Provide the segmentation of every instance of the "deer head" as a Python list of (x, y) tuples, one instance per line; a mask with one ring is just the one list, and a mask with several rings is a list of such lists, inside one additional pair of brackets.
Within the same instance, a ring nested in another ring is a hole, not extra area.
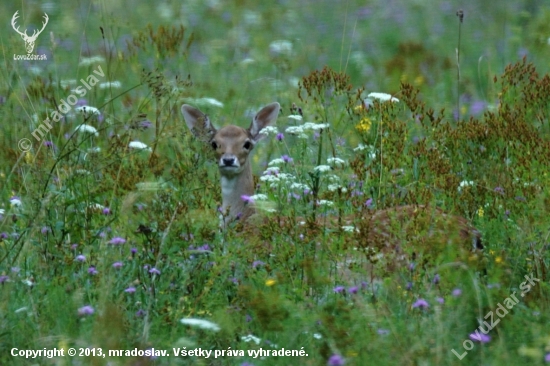
[(275, 123), (280, 109), (280, 104), (275, 102), (268, 105), (260, 110), (253, 119), (249, 128), (245, 129), (235, 125), (230, 125), (217, 129), (213, 126), (208, 116), (196, 108), (188, 105), (183, 105), (181, 110), (187, 125), (193, 134), (202, 141), (208, 144), (213, 149), (221, 176), (222, 196), (222, 212), (227, 213), (222, 222), (223, 226), (237, 218), (245, 219), (255, 211), (251, 205), (246, 205), (242, 197), (254, 195), (254, 186), (252, 172), (249, 159), (249, 155), (257, 143), (266, 136), (261, 132), (263, 128)]
[(19, 16), (18, 15), (18, 11), (16, 11), (12, 18), (11, 24), (14, 30), (19, 34), (20, 34), (24, 41), (26, 49), (29, 54), (34, 50), (35, 42), (39, 34), (43, 31), (47, 24), (49, 19), (46, 13), (44, 15), (45, 22), (43, 22), (42, 30), (38, 31), (34, 30), (31, 36), (27, 35), (27, 29), (23, 32), (19, 31), (19, 26), (16, 27), (16, 20)]

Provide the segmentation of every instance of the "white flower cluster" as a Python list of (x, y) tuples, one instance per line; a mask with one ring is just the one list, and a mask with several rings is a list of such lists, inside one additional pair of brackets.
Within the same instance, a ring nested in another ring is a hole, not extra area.
[(330, 125), (327, 123), (319, 123), (307, 122), (302, 125), (298, 126), (292, 126), (288, 127), (285, 131), (289, 134), (294, 135), (300, 138), (306, 139), (308, 137), (306, 133), (306, 132), (311, 131), (316, 131), (329, 128)]
[(335, 157), (330, 157), (332, 158), (328, 158), (327, 161), (328, 164), (340, 167), (345, 165), (346, 162), (342, 159)]
[(265, 126), (259, 133), (268, 136), (275, 135), (279, 132), (278, 131), (277, 127), (273, 126)]

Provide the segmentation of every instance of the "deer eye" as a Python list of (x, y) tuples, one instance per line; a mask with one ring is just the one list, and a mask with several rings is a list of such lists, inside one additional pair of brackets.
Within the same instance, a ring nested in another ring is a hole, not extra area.
[(252, 147), (252, 143), (250, 141), (246, 141), (243, 146), (245, 148), (243, 149), (250, 150)]
[(218, 145), (214, 140), (213, 142), (212, 140), (211, 145), (214, 150), (217, 150), (218, 149)]

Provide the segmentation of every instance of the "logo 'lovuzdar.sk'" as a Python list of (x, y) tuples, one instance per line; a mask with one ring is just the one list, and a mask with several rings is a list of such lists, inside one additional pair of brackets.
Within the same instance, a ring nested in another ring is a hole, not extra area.
[(14, 55), (14, 60), (47, 60), (46, 55), (31, 55), (34, 49), (36, 40), (38, 36), (42, 33), (48, 23), (49, 19), (48, 14), (44, 13), (42, 27), (39, 31), (34, 30), (32, 35), (28, 36), (26, 28), (24, 32), (19, 31), (19, 26), (16, 25), (16, 21), (19, 16), (17, 10), (12, 18), (11, 23), (13, 29), (21, 36), (25, 43), (25, 47), (28, 55)]

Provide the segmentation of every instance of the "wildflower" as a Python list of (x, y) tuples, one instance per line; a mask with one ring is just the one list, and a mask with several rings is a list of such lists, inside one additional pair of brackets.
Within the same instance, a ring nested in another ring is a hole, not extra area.
[(351, 226), (342, 226), (342, 230), (345, 232), (354, 232), (356, 231), (355, 227), (350, 225)]
[(333, 290), (334, 293), (344, 293), (345, 291), (345, 287), (341, 286), (336, 286)]
[(413, 303), (412, 307), (415, 308), (420, 308), (425, 309), (429, 307), (429, 305), (427, 301), (421, 298), (414, 303)]
[(373, 199), (371, 198), (370, 198), (366, 200), (365, 205), (368, 208), (372, 208), (373, 203)]
[(8, 238), (8, 234), (6, 232), (2, 232), (1, 234), (0, 232), (0, 240), (6, 239)]
[(105, 215), (110, 215), (111, 213), (111, 212), (110, 208), (106, 207), (104, 209), (103, 207), (102, 214)]
[(114, 262), (112, 266), (114, 267), (112, 268), (118, 269), (122, 267), (123, 265), (123, 263), (119, 261), (115, 262)]
[(367, 117), (363, 117), (355, 127), (356, 130), (361, 133), (367, 133), (370, 129), (372, 125), (372, 121)]
[(80, 262), (82, 262), (86, 261), (86, 257), (85, 256), (80, 254), (81, 255), (76, 256), (76, 258), (75, 259)]
[(189, 99), (189, 103), (194, 104), (199, 106), (203, 105), (204, 106), (210, 106), (222, 108), (225, 105), (221, 102), (213, 98), (203, 97), (205, 98)]
[(130, 249), (130, 251), (133, 257), (137, 252), (138, 251), (137, 248), (133, 247)]
[(244, 336), (241, 337), (241, 340), (248, 343), (248, 342), (252, 341), (257, 344), (260, 344), (261, 340), (261, 339), (251, 334)]
[(483, 207), (480, 206), (477, 212), (477, 213), (479, 217), (483, 217), (484, 215), (484, 211)]
[(473, 186), (474, 185), (474, 181), (461, 181), (459, 185), (458, 190), (459, 192), (463, 190), (461, 189), (464, 189), (469, 186)]
[(152, 149), (145, 144), (139, 141), (131, 141), (128, 146), (128, 147), (132, 149), (139, 150), (152, 151)]
[(498, 186), (494, 188), (494, 192), (502, 195), (504, 194), (504, 189), (502, 187)]
[(266, 264), (263, 261), (257, 260), (253, 262), (252, 267), (252, 268), (256, 269), (259, 266), (263, 266)]
[(0, 278), (0, 284), (3, 284), (9, 280), (9, 276), (5, 275), (1, 275)]
[(78, 315), (82, 316), (86, 315), (90, 315), (94, 314), (95, 311), (93, 307), (89, 305), (87, 305), (78, 309)]
[(276, 139), (279, 141), (282, 141), (284, 139), (284, 135), (283, 133), (279, 133), (276, 135)]
[(269, 279), (265, 281), (265, 285), (269, 287), (270, 287), (276, 284), (276, 280), (274, 279)]
[(440, 276), (439, 274), (435, 274), (433, 280), (431, 281), (435, 284), (438, 284), (440, 281)]
[(345, 161), (342, 159), (336, 157), (332, 157), (327, 159), (327, 163), (333, 165), (337, 166), (341, 166), (345, 165)]
[(85, 124), (81, 124), (74, 130), (84, 133), (88, 133), (98, 136), (98, 132), (96, 128), (92, 126)]
[(53, 142), (51, 141), (44, 141), (43, 145), (46, 147), (55, 148), (55, 146)]
[(76, 108), (75, 107), (75, 111), (84, 115), (85, 116), (96, 115), (100, 115), (100, 112), (98, 108), (92, 106), (84, 105), (85, 106), (80, 106)]
[(380, 328), (380, 329), (377, 330), (377, 333), (380, 335), (386, 335), (390, 334), (390, 331), (389, 330)]
[(95, 275), (99, 273), (98, 272), (94, 266), (90, 266), (88, 269), (88, 273), (91, 275)]
[(292, 54), (292, 50), (293, 46), (291, 42), (287, 40), (274, 40), (276, 41), (272, 41), (269, 45), (269, 50), (270, 54), (274, 57), (279, 56), (289, 56)]
[(292, 119), (298, 121), (300, 121), (304, 118), (300, 115), (290, 115), (286, 118)]
[(319, 165), (314, 168), (314, 171), (320, 173), (327, 172), (331, 170), (331, 167), (327, 165)]
[(140, 309), (135, 313), (135, 316), (139, 318), (145, 316), (146, 312), (144, 310)]
[(273, 126), (265, 126), (260, 132), (260, 134), (267, 135), (265, 136), (270, 136), (274, 134), (278, 134), (278, 130), (277, 127)]
[(22, 203), (20, 198), (17, 196), (12, 196), (10, 199), (10, 203), (12, 207), (17, 206), (21, 206)]
[(351, 294), (357, 294), (358, 292), (358, 288), (357, 286), (353, 286), (349, 288), (348, 291)]
[(341, 366), (345, 365), (345, 361), (343, 357), (342, 356), (337, 354), (333, 354), (328, 360), (327, 365), (330, 366)]
[(154, 274), (159, 275), (162, 273), (159, 270), (154, 267), (152, 267), (149, 271), (150, 274)]
[(216, 324), (207, 320), (195, 318), (184, 318), (179, 321), (183, 324), (188, 325), (202, 329), (208, 330), (219, 331), (221, 328)]
[(313, 333), (313, 337), (316, 339), (322, 339), (322, 335), (318, 333)]
[(70, 248), (72, 249), (70, 250), (75, 250), (78, 246), (78, 244), (74, 243), (76, 244), (72, 244)]
[(544, 362), (549, 362), (550, 364), (550, 353), (547, 353), (544, 360), (546, 361)]
[(444, 302), (444, 299), (441, 297), (436, 297), (436, 301), (441, 304), (445, 303)]
[(462, 294), (462, 290), (458, 288), (456, 288), (452, 291), (452, 295), (456, 297), (460, 296)]
[(241, 200), (246, 203), (249, 204), (253, 204), (254, 202), (253, 198), (251, 197), (253, 196), (241, 195)]
[(326, 206), (331, 207), (335, 204), (331, 201), (327, 200), (318, 200), (317, 203), (318, 206)]
[(129, 293), (134, 293), (136, 292), (136, 288), (133, 286), (131, 286), (127, 288), (124, 291), (124, 292)]
[(304, 130), (311, 130), (316, 131), (328, 128), (331, 126), (327, 123), (321, 124), (311, 122), (307, 122), (302, 125), (302, 126)]
[(368, 97), (373, 99), (377, 99), (381, 102), (391, 101), (392, 102), (399, 102), (399, 99), (396, 98), (391, 95), (386, 93), (372, 92), (368, 94)]
[(110, 82), (104, 82), (99, 84), (99, 88), (102, 89), (106, 89), (113, 88), (113, 89), (117, 88), (121, 88), (121, 86), (122, 86), (120, 81), (112, 81)]
[(42, 226), (41, 233), (45, 235), (46, 234), (51, 231), (50, 230), (47, 226), (44, 226), (43, 228)]
[(285, 163), (285, 161), (284, 160), (280, 158), (275, 158), (277, 159), (274, 159), (268, 163), (268, 166), (275, 165), (279, 165)]
[(293, 162), (293, 158), (292, 158), (287, 155), (284, 155), (280, 158), (282, 159), (284, 163), (291, 163)]
[(469, 338), (472, 340), (477, 341), (481, 343), (488, 343), (491, 339), (492, 338), (488, 335), (481, 333), (477, 332), (469, 334)]
[(109, 244), (116, 245), (120, 245), (125, 243), (127, 241), (124, 238), (120, 237), (113, 237), (109, 242)]

